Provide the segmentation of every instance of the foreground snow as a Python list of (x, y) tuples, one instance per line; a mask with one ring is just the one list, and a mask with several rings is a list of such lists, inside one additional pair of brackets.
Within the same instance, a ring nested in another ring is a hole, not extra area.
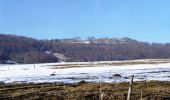
[[(36, 64), (12, 65), (0, 65), (0, 81), (3, 82), (7, 83), (14, 82), (34, 82), (38, 83), (43, 82), (60, 82), (71, 83), (78, 82), (82, 80), (84, 80), (90, 82), (118, 82), (129, 81), (128, 77), (131, 75), (135, 75), (135, 81), (152, 80), (166, 81), (170, 81), (170, 63), (162, 64), (148, 64), (132, 65), (112, 66), (107, 66), (87, 67), (68, 68), (56, 69), (52, 69), (51, 65), (61, 65), (58, 63), (51, 63), (49, 64)], [(113, 78), (113, 74), (119, 74), (123, 77), (119, 78)], [(51, 75), (51, 74), (56, 74), (52, 76)]]

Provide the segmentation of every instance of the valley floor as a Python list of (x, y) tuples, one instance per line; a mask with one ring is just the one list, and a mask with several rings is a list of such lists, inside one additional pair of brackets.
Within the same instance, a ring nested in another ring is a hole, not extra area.
[[(5, 65), (0, 65), (0, 82), (9, 83), (27, 83), (32, 82), (36, 83), (53, 82), (74, 83), (75, 83), (79, 82), (83, 80), (87, 82), (101, 82), (110, 83), (125, 82), (129, 81), (129, 76), (134, 75), (134, 81), (147, 81), (151, 80), (164, 81), (170, 81), (170, 60), (168, 59), (146, 59), (144, 60), (139, 60), (119, 61), (110, 61), (90, 62), (70, 62), (56, 63), (36, 64), (27, 64)], [(114, 77), (115, 74), (118, 74), (122, 77)]]

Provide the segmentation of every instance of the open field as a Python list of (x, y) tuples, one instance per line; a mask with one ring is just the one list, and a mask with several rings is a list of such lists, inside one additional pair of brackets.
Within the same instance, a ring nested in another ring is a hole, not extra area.
[[(134, 81), (146, 81), (150, 80), (165, 81), (170, 81), (170, 60), (168, 59), (145, 59), (147, 60), (142, 60), (122, 61), (111, 61), (91, 62), (72, 62), (56, 63), (36, 64), (26, 64), (6, 65), (0, 65), (0, 82), (11, 83), (26, 83), (33, 82), (37, 83), (52, 82), (75, 83), (84, 80), (87, 82), (103, 82), (110, 83), (125, 82), (129, 81), (129, 77), (130, 75), (134, 75), (135, 76)], [(116, 78), (114, 77), (114, 74), (118, 74), (122, 77)]]
[[(149, 59), (145, 60), (120, 61), (113, 61), (91, 62), (79, 62), (57, 63), (35, 64), (28, 64), (6, 65), (0, 65), (0, 100), (99, 100), (99, 96), (103, 95), (104, 100), (126, 100), (129, 83), (129, 76), (134, 75), (134, 82), (131, 100), (170, 100), (170, 60), (158, 59)], [(114, 77), (115, 73), (121, 76), (119, 77)]]
[[(69, 84), (57, 83), (42, 83), (36, 84), (32, 83), (12, 84), (1, 84), (0, 87), (0, 100), (99, 100), (99, 95), (104, 94), (104, 100), (126, 100), (127, 96), (128, 87), (128, 83), (88, 83), (82, 82), (80, 83)], [(149, 82), (143, 81), (139, 82), (135, 82), (133, 86), (132, 96), (131, 100), (140, 100), (142, 96), (143, 100), (170, 100), (170, 82), (166, 82), (152, 81)]]

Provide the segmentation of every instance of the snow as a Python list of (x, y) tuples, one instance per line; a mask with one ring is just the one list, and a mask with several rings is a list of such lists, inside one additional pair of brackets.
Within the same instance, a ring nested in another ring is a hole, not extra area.
[[(104, 66), (100, 65), (95, 67), (83, 67), (65, 68), (61, 68), (53, 69), (52, 65), (59, 65), (64, 63), (47, 63), (45, 64), (27, 64), (9, 65), (5, 65), (1, 64), (0, 67), (0, 82), (10, 83), (13, 82), (33, 82), (37, 83), (46, 82), (58, 82), (71, 83), (78, 82), (82, 80), (84, 80), (88, 82), (120, 82), (129, 81), (129, 79), (128, 79), (130, 75), (134, 75), (135, 76), (134, 80), (136, 81), (140, 81), (147, 80), (145, 81), (153, 80), (166, 81), (170, 81), (170, 63), (158, 64), (143, 64), (131, 65), (111, 66), (106, 65)], [(119, 78), (113, 78), (113, 74), (119, 74), (123, 77)], [(89, 63), (84, 63), (78, 62), (80, 63), (73, 62), (76, 64), (87, 64)], [(53, 76), (52, 75), (53, 73), (57, 74)]]

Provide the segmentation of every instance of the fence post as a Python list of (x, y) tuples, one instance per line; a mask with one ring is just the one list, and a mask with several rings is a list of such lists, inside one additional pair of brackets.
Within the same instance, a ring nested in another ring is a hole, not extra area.
[(102, 92), (101, 83), (100, 84), (100, 91), (99, 96), (99, 100), (103, 100), (104, 96), (104, 93)]
[(128, 93), (127, 100), (130, 100), (130, 95), (132, 90), (133, 82), (134, 75), (131, 75), (131, 77), (129, 87)]
[(143, 94), (141, 90), (141, 99), (139, 100), (143, 100)]

